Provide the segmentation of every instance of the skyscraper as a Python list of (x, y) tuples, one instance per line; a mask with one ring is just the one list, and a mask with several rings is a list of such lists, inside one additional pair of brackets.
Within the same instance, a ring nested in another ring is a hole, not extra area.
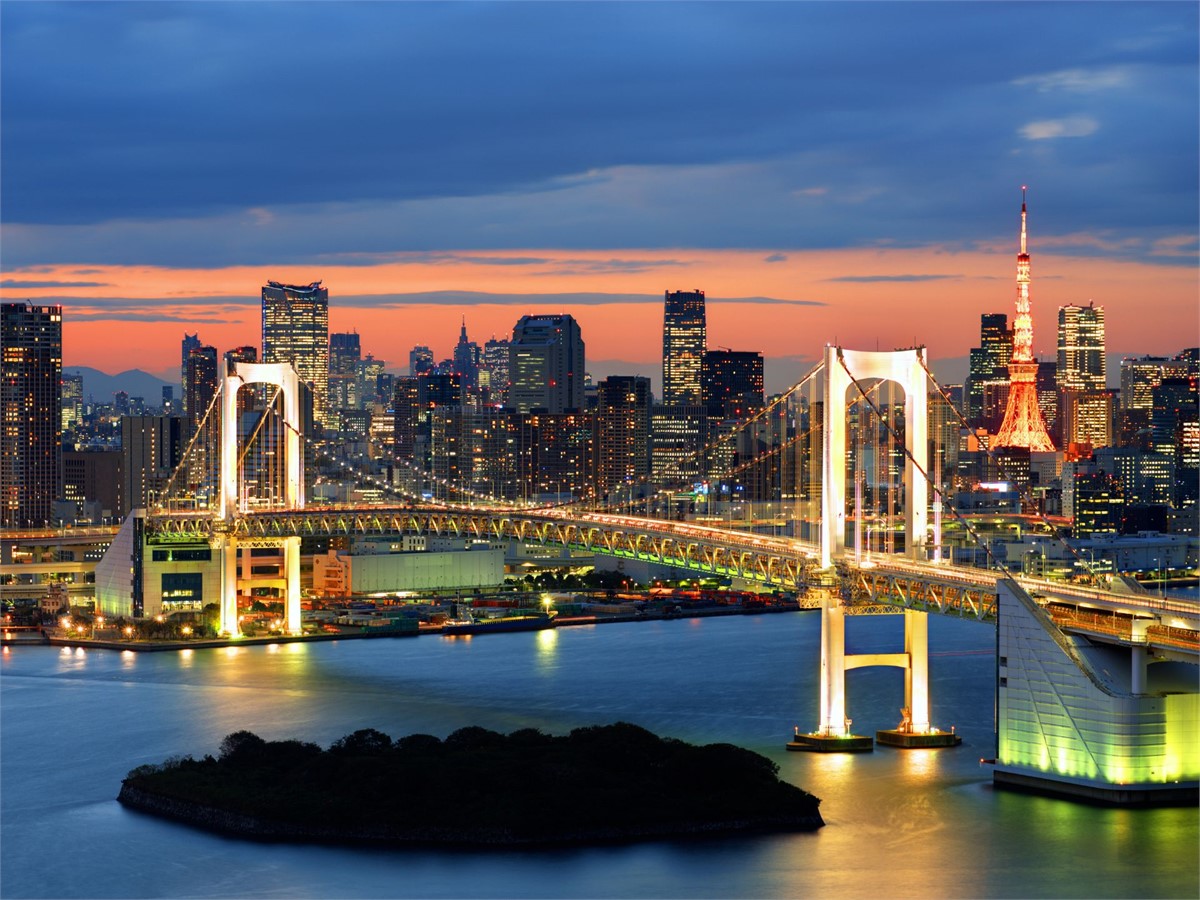
[(704, 353), (702, 365), (702, 393), (709, 420), (734, 419), (745, 419), (762, 407), (764, 403), (764, 369), (762, 353), (750, 351), (714, 350)]
[(1060, 307), (1058, 313), (1057, 377), (1059, 390), (1088, 391), (1104, 391), (1107, 387), (1107, 369), (1105, 351), (1104, 309), (1089, 302), (1087, 307), (1071, 305)]
[(171, 416), (126, 416), (121, 418), (124, 486), (123, 499), (127, 510), (152, 507), (161, 500), (174, 472), (182, 462), (188, 439), (186, 418)]
[(83, 376), (78, 374), (63, 375), (61, 391), (61, 419), (63, 432), (72, 431), (83, 424)]
[(509, 378), (510, 346), (508, 340), (498, 340), (493, 337), (484, 344), (481, 362), (481, 371), (486, 373), (488, 390), (487, 403), (492, 404), (503, 404), (507, 397)]
[(331, 333), (329, 340), (329, 407), (335, 413), (340, 410), (356, 410), (362, 408), (362, 365), (360, 336), (356, 333)]
[(470, 394), (474, 394), (478, 390), (479, 381), (480, 349), (478, 345), (468, 339), (464, 316), (462, 322), (459, 340), (455, 347), (453, 357), (455, 371), (462, 377), (464, 389)]
[(203, 345), (190, 350), (185, 375), (185, 405), (191, 412), (191, 428), (193, 432), (199, 427), (215, 396), (220, 378), (218, 363), (218, 353), (215, 347)]
[(992, 446), (999, 448), (1026, 448), (1032, 451), (1051, 451), (1055, 449), (1047, 431), (1038, 402), (1036, 381), (1039, 364), (1033, 355), (1033, 327), (1030, 302), (1030, 257), (1027, 251), (1027, 215), (1024, 186), (1022, 188), (1020, 246), (1017, 262), (1017, 285), (1016, 314), (1013, 330), (1013, 350), (1009, 365), (1010, 390), (1004, 420)]
[(328, 402), (329, 347), (328, 314), (328, 290), (319, 281), (306, 285), (290, 285), (269, 281), (262, 289), (262, 359), (264, 363), (290, 363), (311, 392), (314, 419), (329, 427), (336, 427), (336, 417), (330, 418)]
[(52, 519), (54, 502), (61, 493), (61, 434), (62, 306), (37, 306), (27, 303), (5, 303), (0, 306), (0, 432), (0, 525), (8, 527), (40, 525)]
[(970, 350), (970, 365), (967, 383), (967, 401), (966, 417), (971, 424), (977, 427), (984, 424), (985, 414), (985, 395), (989, 385), (1003, 380), (1007, 389), (1008, 375), (1008, 365), (1012, 354), (1013, 335), (1008, 326), (1006, 313), (981, 314), (981, 346)]
[(598, 403), (595, 414), (595, 454), (597, 495), (602, 496), (623, 485), (644, 482), (650, 473), (649, 441), (650, 425), (650, 383), (648, 378), (637, 376), (614, 376), (602, 380), (598, 386)]
[(584, 402), (585, 347), (578, 324), (571, 315), (526, 315), (521, 318), (514, 328), (510, 351), (509, 379), (510, 384), (506, 407), (523, 412), (538, 410), (554, 413), (583, 409)]
[(663, 339), (663, 405), (680, 405), (699, 404), (703, 402), (701, 382), (702, 361), (706, 348), (706, 318), (704, 293), (698, 289), (692, 292), (665, 292)]
[(192, 350), (201, 347), (202, 343), (197, 334), (188, 335), (186, 331), (181, 342), (180, 395), (182, 402), (182, 411), (185, 415), (189, 413), (187, 406), (187, 374), (189, 355)]
[(412, 348), (409, 354), (409, 374), (415, 376), (431, 370), (434, 366), (434, 357), (430, 348), (423, 345), (419, 345)]

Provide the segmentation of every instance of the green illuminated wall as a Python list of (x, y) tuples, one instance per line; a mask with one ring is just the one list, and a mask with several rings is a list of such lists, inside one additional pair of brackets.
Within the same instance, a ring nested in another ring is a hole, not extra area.
[(1059, 632), (1036, 604), (1013, 582), (999, 585), (998, 658), (998, 770), (1054, 781), (1066, 781), (1102, 787), (1137, 786), (1144, 788), (1167, 787), (1200, 779), (1200, 694), (1130, 694), (1130, 664), (1114, 651), (1114, 659), (1123, 665), (1094, 666), (1083, 649), (1084, 639)]

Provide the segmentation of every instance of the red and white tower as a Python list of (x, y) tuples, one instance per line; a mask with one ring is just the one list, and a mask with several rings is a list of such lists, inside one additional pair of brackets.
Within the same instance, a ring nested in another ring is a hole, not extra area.
[(1020, 249), (1017, 259), (1017, 285), (1016, 314), (1013, 330), (1013, 351), (1009, 366), (1010, 387), (1004, 419), (992, 446), (1027, 448), (1032, 451), (1052, 451), (1056, 448), (1048, 435), (1038, 401), (1036, 384), (1038, 364), (1032, 353), (1033, 332), (1029, 290), (1030, 286), (1030, 258), (1027, 249), (1025, 186), (1022, 186)]

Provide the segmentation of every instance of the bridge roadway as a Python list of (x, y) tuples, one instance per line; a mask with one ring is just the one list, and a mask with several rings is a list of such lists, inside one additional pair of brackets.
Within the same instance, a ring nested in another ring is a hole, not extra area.
[[(145, 529), (153, 541), (210, 541), (227, 534), (244, 546), (269, 545), (284, 537), (305, 536), (423, 534), (560, 545), (571, 549), (645, 561), (713, 575), (735, 577), (802, 593), (830, 582), (820, 571), (818, 546), (794, 538), (759, 534), (690, 523), (570, 509), (432, 505), (396, 507), (311, 507), (288, 511), (250, 512), (226, 523), (208, 514), (178, 513), (148, 517)], [(1084, 611), (1084, 617), (1105, 614), (1121, 621), (1120, 627), (1102, 632), (1109, 640), (1145, 642), (1146, 628), (1125, 627), (1132, 620), (1145, 620), (1154, 630), (1175, 629), (1178, 633), (1163, 632), (1166, 641), (1192, 648), (1200, 625), (1200, 602), (1162, 598), (1148, 594), (1124, 593), (949, 564), (909, 560), (891, 555), (847, 553), (835, 564), (848, 612), (866, 613), (899, 607), (988, 621), (996, 619), (997, 581), (1010, 576), (1045, 607), (1054, 603), (1063, 627), (1073, 627), (1066, 619), (1067, 607)]]

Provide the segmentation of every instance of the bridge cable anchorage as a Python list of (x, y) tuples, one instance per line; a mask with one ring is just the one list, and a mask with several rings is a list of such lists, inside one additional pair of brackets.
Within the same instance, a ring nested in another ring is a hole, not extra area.
[[(1019, 484), (1017, 486), (1023, 503), (1033, 510), (1040, 522), (1057, 541), (1070, 553), (1078, 567), (1087, 571), (1093, 585), (1098, 585), (1093, 561), (1086, 560), (1080, 552), (1067, 541), (1060, 537), (1054, 524), (1041, 511), (1031, 494)], [(970, 430), (971, 427), (962, 413), (953, 403), (928, 367), (922, 358), (921, 365), (930, 381), (937, 390), (940, 396), (957, 417), (962, 427)], [(990, 461), (995, 462), (994, 449), (989, 443), (984, 449)], [(985, 550), (989, 558), (993, 558), (990, 547), (985, 541)], [(1103, 585), (1103, 589), (1111, 590), (1111, 585)], [(971, 530), (972, 537), (978, 540), (978, 536)], [(1003, 570), (1011, 574), (1011, 570), (1004, 566)]]

